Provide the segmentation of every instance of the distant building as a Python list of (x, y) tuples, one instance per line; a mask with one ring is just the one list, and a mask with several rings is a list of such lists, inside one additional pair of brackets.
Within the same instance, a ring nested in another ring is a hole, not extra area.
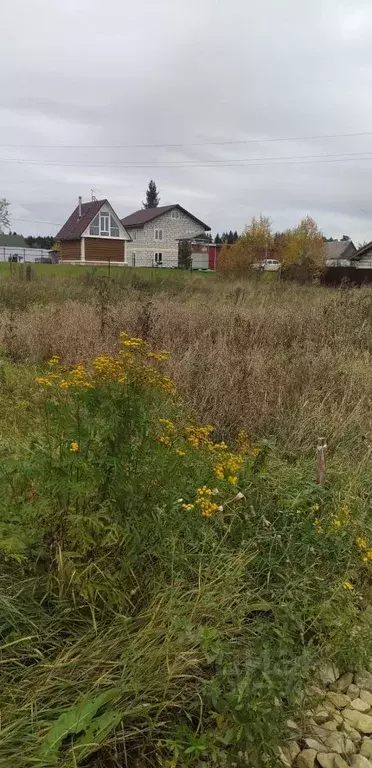
[(351, 266), (351, 260), (357, 252), (357, 250), (354, 244), (351, 240), (343, 240), (341, 241), (328, 241), (324, 243), (325, 247), (325, 265), (328, 267), (347, 267)]
[(191, 259), (192, 269), (201, 270), (211, 270), (215, 271), (217, 268), (217, 257), (224, 244), (216, 244), (212, 243), (203, 235), (198, 237), (184, 238), (180, 238), (180, 241), (188, 240), (191, 245)]
[[(128, 263), (132, 266), (155, 266), (178, 267), (178, 245), (180, 240), (187, 240), (191, 241), (204, 235), (206, 231), (210, 231), (210, 227), (178, 204), (171, 205), (139, 210), (123, 218), (121, 222), (131, 237), (132, 242), (128, 244), (127, 249), (129, 253)], [(200, 264), (207, 263), (208, 259), (199, 259)]]
[(4, 234), (0, 234), (0, 248), (15, 248), (13, 249), (22, 248), (28, 248), (27, 244), (23, 236), (21, 235)]
[(352, 266), (359, 270), (372, 270), (372, 242), (370, 242), (357, 250), (351, 261)]
[(62, 262), (79, 263), (109, 263), (121, 265), (126, 264), (126, 242), (130, 240), (128, 233), (107, 199), (95, 200), (85, 203), (79, 197), (79, 203), (56, 236), (56, 240), (60, 242), (60, 258)]
[(37, 248), (29, 248), (23, 236), (19, 235), (6, 235), (0, 234), (0, 262), (34, 262), (37, 258), (46, 257), (48, 256), (48, 250)]

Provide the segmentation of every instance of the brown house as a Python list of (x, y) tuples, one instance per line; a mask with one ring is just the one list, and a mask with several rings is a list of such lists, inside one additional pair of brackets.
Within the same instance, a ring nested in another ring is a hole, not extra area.
[(60, 241), (60, 257), (62, 261), (73, 263), (101, 263), (126, 264), (126, 241), (132, 240), (107, 199), (83, 203), (80, 196), (78, 205), (56, 236), (56, 240)]

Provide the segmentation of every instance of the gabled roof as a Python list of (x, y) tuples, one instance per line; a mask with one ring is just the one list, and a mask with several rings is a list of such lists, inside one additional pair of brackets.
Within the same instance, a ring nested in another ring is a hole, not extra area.
[(203, 227), (206, 231), (210, 231), (211, 228), (192, 214), (178, 204), (172, 204), (174, 205), (162, 206), (146, 209), (141, 209), (121, 219), (121, 222), (125, 228), (131, 227), (135, 227), (139, 228), (144, 226), (147, 223), (176, 208), (188, 216)]
[(325, 258), (328, 260), (334, 260), (344, 258), (348, 258), (352, 257), (356, 250), (355, 246), (351, 240), (346, 240), (342, 241), (333, 241), (325, 242)]
[(26, 242), (22, 235), (0, 234), (0, 246), (4, 247), (15, 247), (26, 248), (28, 247)]
[(79, 207), (78, 205), (56, 236), (56, 240), (72, 240), (79, 239), (85, 230), (100, 210), (103, 205), (108, 203), (107, 199), (96, 201), (92, 201), (82, 204), (81, 209), (82, 216), (79, 219)]
[(356, 252), (351, 258), (353, 259), (351, 260), (358, 260), (361, 258), (371, 250), (372, 250), (372, 242), (369, 242), (363, 246), (358, 250)]

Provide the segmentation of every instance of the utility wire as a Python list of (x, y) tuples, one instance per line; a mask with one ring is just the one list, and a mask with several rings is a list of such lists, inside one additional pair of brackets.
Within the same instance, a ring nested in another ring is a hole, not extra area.
[(357, 159), (372, 160), (372, 151), (366, 152), (343, 153), (297, 156), (296, 155), (279, 157), (272, 156), (267, 158), (262, 157), (250, 158), (202, 161), (168, 161), (161, 163), (150, 163), (146, 162), (132, 163), (122, 163), (118, 162), (108, 163), (77, 162), (28, 160), (23, 158), (0, 158), (0, 163), (9, 163), (25, 165), (69, 167), (92, 168), (184, 168), (258, 166), (266, 166), (277, 165), (328, 162), (343, 162)]
[(30, 223), (47, 224), (55, 227), (59, 227), (61, 225), (52, 222), (41, 220), (36, 220), (24, 219), (11, 216), (11, 220), (14, 221)]
[(372, 131), (364, 131), (362, 132), (340, 133), (306, 136), (266, 138), (234, 140), (212, 141), (184, 143), (156, 143), (108, 145), (100, 144), (18, 144), (0, 144), (0, 147), (27, 148), (58, 148), (101, 149), (142, 148), (178, 148), (189, 147), (212, 146), (237, 145), (297, 141), (309, 141), (321, 139), (327, 139), (368, 136), (372, 135)]

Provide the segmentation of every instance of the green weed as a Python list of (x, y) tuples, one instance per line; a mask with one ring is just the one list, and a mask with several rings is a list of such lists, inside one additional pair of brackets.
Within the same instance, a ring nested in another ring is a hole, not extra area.
[[(1, 362), (0, 562), (1, 713), (0, 766), (52, 768), (139, 766), (170, 768), (231, 765), (275, 766), (277, 746), (285, 736), (285, 719), (304, 708), (306, 687), (320, 658), (331, 658), (341, 665), (358, 665), (372, 654), (370, 610), (371, 475), (368, 454), (344, 476), (338, 455), (331, 455), (324, 488), (314, 484), (314, 461), (278, 451), (274, 441), (258, 444), (241, 433), (229, 448), (222, 443), (220, 431), (194, 422), (165, 372), (167, 354), (155, 352), (149, 342), (123, 334), (120, 351), (69, 368), (55, 358), (38, 369)], [(148, 304), (142, 322), (152, 336)]]

